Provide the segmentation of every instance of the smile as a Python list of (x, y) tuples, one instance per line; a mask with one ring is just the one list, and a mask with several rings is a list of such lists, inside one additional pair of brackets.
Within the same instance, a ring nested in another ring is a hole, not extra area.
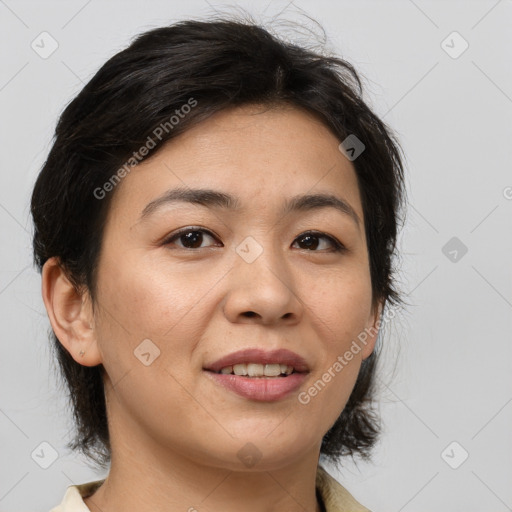
[(237, 364), (224, 367), (220, 370), (220, 374), (232, 374), (240, 376), (259, 377), (279, 377), (285, 375), (290, 375), (294, 370), (293, 366), (289, 365), (276, 363), (270, 364), (249, 363), (247, 364)]

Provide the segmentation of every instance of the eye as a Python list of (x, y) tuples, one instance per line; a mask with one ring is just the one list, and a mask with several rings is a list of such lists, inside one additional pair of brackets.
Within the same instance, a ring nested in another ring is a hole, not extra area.
[(186, 227), (174, 233), (162, 243), (165, 245), (172, 245), (176, 241), (182, 242), (180, 246), (178, 243), (178, 247), (186, 249), (195, 249), (202, 248), (202, 244), (206, 238), (210, 238), (215, 239), (214, 235), (207, 230), (197, 227)]
[(317, 252), (319, 252), (315, 250), (320, 246), (322, 246), (322, 239), (324, 247), (320, 247), (320, 249), (325, 249), (325, 244), (326, 240), (329, 246), (330, 243), (331, 251), (326, 252), (342, 252), (345, 248), (339, 241), (330, 236), (320, 232), (310, 231), (302, 234), (297, 237), (297, 241), (304, 246), (303, 248)]

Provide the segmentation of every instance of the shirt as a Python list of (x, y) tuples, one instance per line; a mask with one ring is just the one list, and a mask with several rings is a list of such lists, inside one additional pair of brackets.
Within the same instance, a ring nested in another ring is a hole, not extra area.
[[(356, 501), (350, 493), (321, 466), (319, 465), (317, 469), (316, 480), (316, 492), (323, 512), (371, 512)], [(50, 512), (90, 512), (89, 508), (85, 505), (83, 499), (93, 494), (97, 488), (101, 486), (104, 480), (97, 480), (86, 483), (68, 486), (62, 501), (59, 505), (51, 509)]]

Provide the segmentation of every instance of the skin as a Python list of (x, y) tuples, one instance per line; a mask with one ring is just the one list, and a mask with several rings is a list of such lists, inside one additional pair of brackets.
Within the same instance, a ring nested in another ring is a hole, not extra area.
[[(266, 108), (246, 106), (220, 112), (179, 136), (134, 169), (116, 188), (106, 224), (98, 269), (98, 287), (94, 305), (87, 291), (78, 294), (52, 257), (43, 268), (43, 297), (54, 332), (76, 361), (87, 366), (102, 364), (106, 368), (105, 387), (113, 459), (107, 480), (85, 503), (92, 512), (161, 511), (320, 511), (315, 494), (315, 477), (322, 438), (343, 410), (353, 388), (362, 360), (372, 353), (377, 335), (369, 336), (361, 350), (306, 406), (296, 399), (325, 373), (365, 328), (377, 327), (381, 307), (373, 302), (363, 214), (354, 166), (338, 149), (339, 140), (313, 115), (293, 107)], [(278, 402), (261, 402), (245, 399), (215, 384), (203, 373), (204, 364), (246, 347), (290, 349), (305, 358), (311, 370), (300, 389)], [(169, 203), (143, 220), (138, 220), (144, 206), (170, 188), (183, 186), (194, 188), (211, 188), (237, 196), (242, 208), (239, 212), (181, 202)], [(284, 200), (296, 194), (330, 193), (346, 201), (358, 215), (359, 225), (349, 216), (331, 207), (280, 215)], [(187, 225), (208, 230), (191, 250), (184, 236), (164, 245), (165, 238)], [(249, 235), (264, 249), (256, 260), (249, 264), (234, 250)], [(144, 339), (150, 339), (161, 353), (148, 367), (133, 355)], [(328, 238), (315, 239), (319, 246), (307, 246), (299, 235), (310, 230), (321, 231), (340, 241), (347, 249), (337, 253)], [(262, 457), (249, 468), (236, 453), (250, 441)]]

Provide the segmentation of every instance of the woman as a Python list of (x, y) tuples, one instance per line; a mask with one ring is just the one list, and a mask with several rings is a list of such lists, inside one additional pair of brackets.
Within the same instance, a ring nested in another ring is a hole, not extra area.
[(146, 32), (105, 64), (64, 111), (58, 123), (54, 144), (34, 187), (31, 208), (35, 226), (33, 255), (42, 275), (42, 294), (53, 332), (53, 344), (75, 408), (76, 436), (71, 446), (110, 471), (106, 479), (69, 487), (55, 512), (174, 511), (367, 511), (319, 463), (320, 455), (337, 464), (346, 455), (368, 457), (380, 429), (372, 405), (377, 336), (385, 308), (400, 301), (393, 282), (392, 260), (403, 193), (403, 173), (399, 147), (388, 129), (362, 100), (359, 77), (349, 63), (283, 42), (255, 24), (223, 19), (209, 22), (185, 21)]

